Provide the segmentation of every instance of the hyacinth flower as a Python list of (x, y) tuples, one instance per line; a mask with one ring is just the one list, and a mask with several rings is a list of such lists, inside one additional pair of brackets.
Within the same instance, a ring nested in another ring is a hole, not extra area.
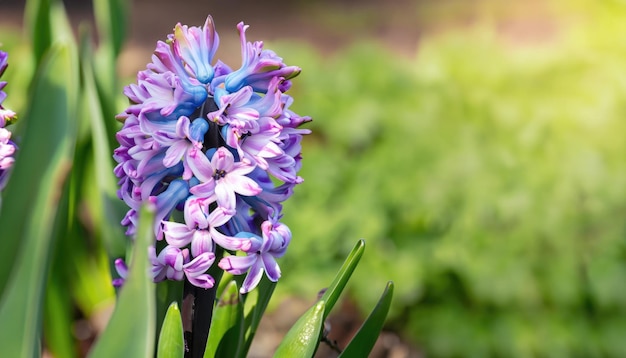
[[(8, 179), (11, 168), (14, 162), (14, 155), (17, 149), (16, 144), (11, 139), (11, 132), (6, 127), (17, 119), (16, 113), (9, 109), (5, 108), (2, 104), (8, 95), (4, 91), (5, 86), (7, 85), (7, 81), (0, 81), (0, 191), (4, 188)], [(6, 52), (0, 51), (0, 79), (8, 66), (8, 55)]]
[[(177, 24), (166, 40), (158, 42), (150, 63), (137, 76), (137, 82), (126, 87), (124, 93), (131, 103), (117, 118), (124, 124), (116, 135), (119, 145), (113, 154), (117, 164), (115, 174), (119, 180), (118, 196), (129, 208), (122, 222), (131, 238), (135, 235), (139, 209), (145, 203), (152, 203), (156, 210), (154, 226), (154, 242), (149, 253), (154, 281), (172, 280), (185, 281), (198, 288), (211, 289), (216, 281), (207, 271), (214, 265), (234, 275), (247, 275), (239, 292), (246, 294), (256, 287), (263, 275), (275, 283), (280, 277), (281, 272), (276, 260), (284, 254), (291, 239), (290, 229), (281, 221), (283, 204), (292, 194), (294, 187), (303, 181), (298, 172), (301, 166), (301, 139), (311, 131), (299, 127), (312, 119), (289, 110), (294, 99), (287, 93), (291, 86), (291, 80), (301, 72), (299, 67), (286, 65), (273, 51), (264, 48), (263, 41), (249, 42), (246, 38), (247, 25), (238, 23), (242, 57), (241, 67), (234, 69), (214, 57), (219, 45), (219, 38), (210, 15), (202, 27)], [(122, 285), (127, 273), (127, 266), (121, 258), (114, 263), (120, 277), (113, 280), (116, 286)]]

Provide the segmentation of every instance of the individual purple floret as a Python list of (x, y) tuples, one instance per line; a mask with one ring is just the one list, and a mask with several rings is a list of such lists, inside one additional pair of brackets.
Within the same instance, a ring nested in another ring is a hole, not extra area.
[[(123, 93), (131, 100), (128, 108), (116, 117), (125, 124), (116, 135), (119, 145), (113, 154), (117, 164), (115, 174), (119, 180), (118, 196), (130, 207), (122, 222), (129, 236), (134, 236), (140, 207), (145, 203), (152, 203), (156, 211), (154, 245), (149, 249), (154, 281), (185, 279), (197, 287), (212, 288), (216, 281), (206, 272), (216, 260), (220, 268), (233, 274), (247, 274), (240, 291), (244, 293), (254, 289), (264, 273), (271, 281), (277, 281), (281, 274), (276, 259), (284, 254), (291, 238), (291, 230), (282, 222), (282, 203), (292, 195), (294, 187), (303, 181), (298, 175), (301, 164), (301, 139), (311, 131), (298, 128), (312, 119), (298, 115), (289, 108), (294, 99), (285, 92), (291, 87), (291, 80), (301, 72), (299, 67), (286, 65), (273, 51), (263, 48), (263, 42), (247, 42), (245, 33), (248, 25), (238, 24), (242, 57), (241, 67), (235, 70), (214, 57), (219, 44), (219, 38), (210, 15), (202, 27), (177, 24), (167, 40), (158, 42), (151, 62), (137, 76), (137, 82), (126, 87)], [(128, 270), (122, 259), (114, 264), (120, 277), (114, 280), (117, 287), (123, 283)]]

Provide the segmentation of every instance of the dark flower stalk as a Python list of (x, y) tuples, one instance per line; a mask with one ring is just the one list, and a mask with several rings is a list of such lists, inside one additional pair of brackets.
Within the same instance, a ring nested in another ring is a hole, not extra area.
[[(241, 23), (237, 26), (241, 38), (242, 62), (240, 69), (234, 70), (214, 57), (219, 44), (219, 38), (210, 15), (202, 28), (177, 24), (165, 42), (158, 41), (151, 63), (137, 75), (137, 82), (126, 87), (124, 93), (130, 100), (130, 106), (117, 117), (125, 124), (116, 136), (120, 146), (115, 150), (114, 157), (118, 164), (114, 170), (120, 185), (118, 195), (130, 208), (121, 223), (127, 228), (126, 234), (132, 237), (135, 233), (139, 208), (145, 201), (156, 205), (155, 242), (150, 251), (153, 281), (185, 280), (188, 293), (195, 286), (196, 305), (199, 292), (212, 289), (217, 281), (207, 271), (214, 265), (234, 275), (247, 274), (239, 291), (244, 294), (255, 288), (264, 274), (274, 283), (280, 278), (281, 272), (276, 260), (284, 254), (291, 239), (291, 231), (282, 221), (282, 203), (292, 195), (294, 187), (303, 181), (297, 173), (301, 166), (301, 139), (309, 130), (297, 128), (312, 119), (298, 115), (289, 109), (294, 99), (286, 93), (291, 86), (290, 80), (300, 73), (300, 68), (286, 65), (275, 53), (264, 48), (262, 42), (247, 42), (245, 32), (248, 26)], [(113, 282), (116, 286), (122, 285), (127, 272), (124, 261), (120, 259), (115, 264), (120, 277)]]

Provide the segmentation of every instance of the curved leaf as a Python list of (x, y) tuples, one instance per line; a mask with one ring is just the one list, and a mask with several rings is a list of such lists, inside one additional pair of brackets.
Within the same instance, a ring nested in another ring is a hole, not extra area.
[(326, 302), (324, 314), (324, 320), (326, 318), (341, 294), (363, 254), (365, 247), (365, 241), (361, 238), (355, 246), (344, 262), (344, 263), (331, 284), (327, 289), (321, 299)]
[(324, 320), (324, 314), (326, 305), (324, 301), (320, 300), (303, 315), (298, 320), (288, 332), (276, 351), (274, 357), (277, 358), (288, 358), (297, 357), (305, 358), (313, 356), (319, 344)]
[(51, 0), (27, 0), (24, 13), (24, 24), (32, 40), (32, 48), (33, 54), (37, 63), (41, 61), (45, 53), (49, 48), (52, 42), (51, 20), (50, 16)]
[(11, 178), (5, 189), (0, 221), (3, 249), (0, 253), (0, 290), (2, 294), (0, 305), (0, 344), (4, 355), (14, 357), (29, 357), (38, 355), (42, 304), (56, 217), (62, 191), (70, 169), (75, 139), (75, 120), (78, 79), (75, 51), (71, 43), (56, 43), (44, 57), (31, 93), (32, 104), (23, 121), (25, 129), (22, 135), (23, 140), (17, 155)]
[(182, 358), (184, 355), (184, 342), (182, 320), (181, 314), (177, 302), (172, 302), (167, 310), (160, 333), (159, 337), (157, 353), (157, 358)]
[(382, 329), (392, 301), (394, 285), (392, 281), (389, 281), (382, 295), (374, 309), (370, 314), (346, 348), (342, 352), (339, 357), (367, 357), (371, 351)]
[(128, 2), (124, 0), (93, 0), (94, 10), (94, 15), (96, 22), (100, 42), (112, 47), (113, 52), (112, 54), (115, 59), (121, 51), (123, 44), (125, 38), (128, 20), (127, 12)]
[(245, 316), (244, 324), (245, 330), (245, 339), (238, 353), (238, 357), (246, 357), (255, 335), (258, 327), (265, 311), (271, 298), (277, 283), (271, 281), (264, 275), (256, 289), (246, 295), (244, 306)]
[(214, 310), (206, 348), (204, 353), (204, 357), (235, 357), (238, 350), (241, 344), (243, 332), (243, 303), (235, 280), (228, 283), (218, 301)]
[(96, 342), (95, 346), (89, 355), (94, 358), (123, 357), (152, 357), (154, 349), (155, 314), (155, 286), (149, 274), (150, 263), (148, 257), (148, 248), (154, 237), (152, 226), (154, 219), (154, 213), (145, 206), (140, 211), (139, 223), (128, 277), (120, 292), (114, 312), (105, 330)]

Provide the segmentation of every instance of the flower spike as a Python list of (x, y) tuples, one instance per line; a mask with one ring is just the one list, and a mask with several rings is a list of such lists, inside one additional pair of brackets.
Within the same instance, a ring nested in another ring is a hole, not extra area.
[[(149, 253), (154, 281), (185, 280), (197, 287), (207, 289), (215, 286), (215, 280), (206, 272), (216, 262), (224, 270), (233, 274), (247, 274), (240, 292), (245, 293), (254, 289), (264, 273), (272, 281), (278, 280), (281, 274), (276, 259), (284, 254), (291, 239), (290, 229), (278, 220), (282, 217), (282, 203), (292, 195), (294, 186), (303, 181), (297, 174), (301, 166), (301, 138), (310, 131), (297, 128), (311, 120), (288, 109), (294, 99), (286, 93), (291, 85), (290, 80), (299, 74), (301, 68), (286, 65), (273, 51), (263, 48), (263, 42), (248, 42), (245, 35), (248, 26), (241, 23), (237, 26), (241, 39), (242, 66), (236, 71), (215, 57), (220, 41), (210, 15), (202, 27), (177, 24), (166, 40), (157, 42), (152, 61), (137, 76), (137, 81), (123, 89), (131, 104), (116, 117), (124, 124), (116, 135), (119, 145), (113, 156), (117, 163), (114, 172), (119, 180), (118, 196), (130, 208), (122, 222), (131, 238), (135, 233), (139, 208), (147, 201), (155, 205), (154, 242)], [(120, 277), (113, 281), (116, 286), (122, 285), (128, 271), (122, 259), (114, 263)]]

